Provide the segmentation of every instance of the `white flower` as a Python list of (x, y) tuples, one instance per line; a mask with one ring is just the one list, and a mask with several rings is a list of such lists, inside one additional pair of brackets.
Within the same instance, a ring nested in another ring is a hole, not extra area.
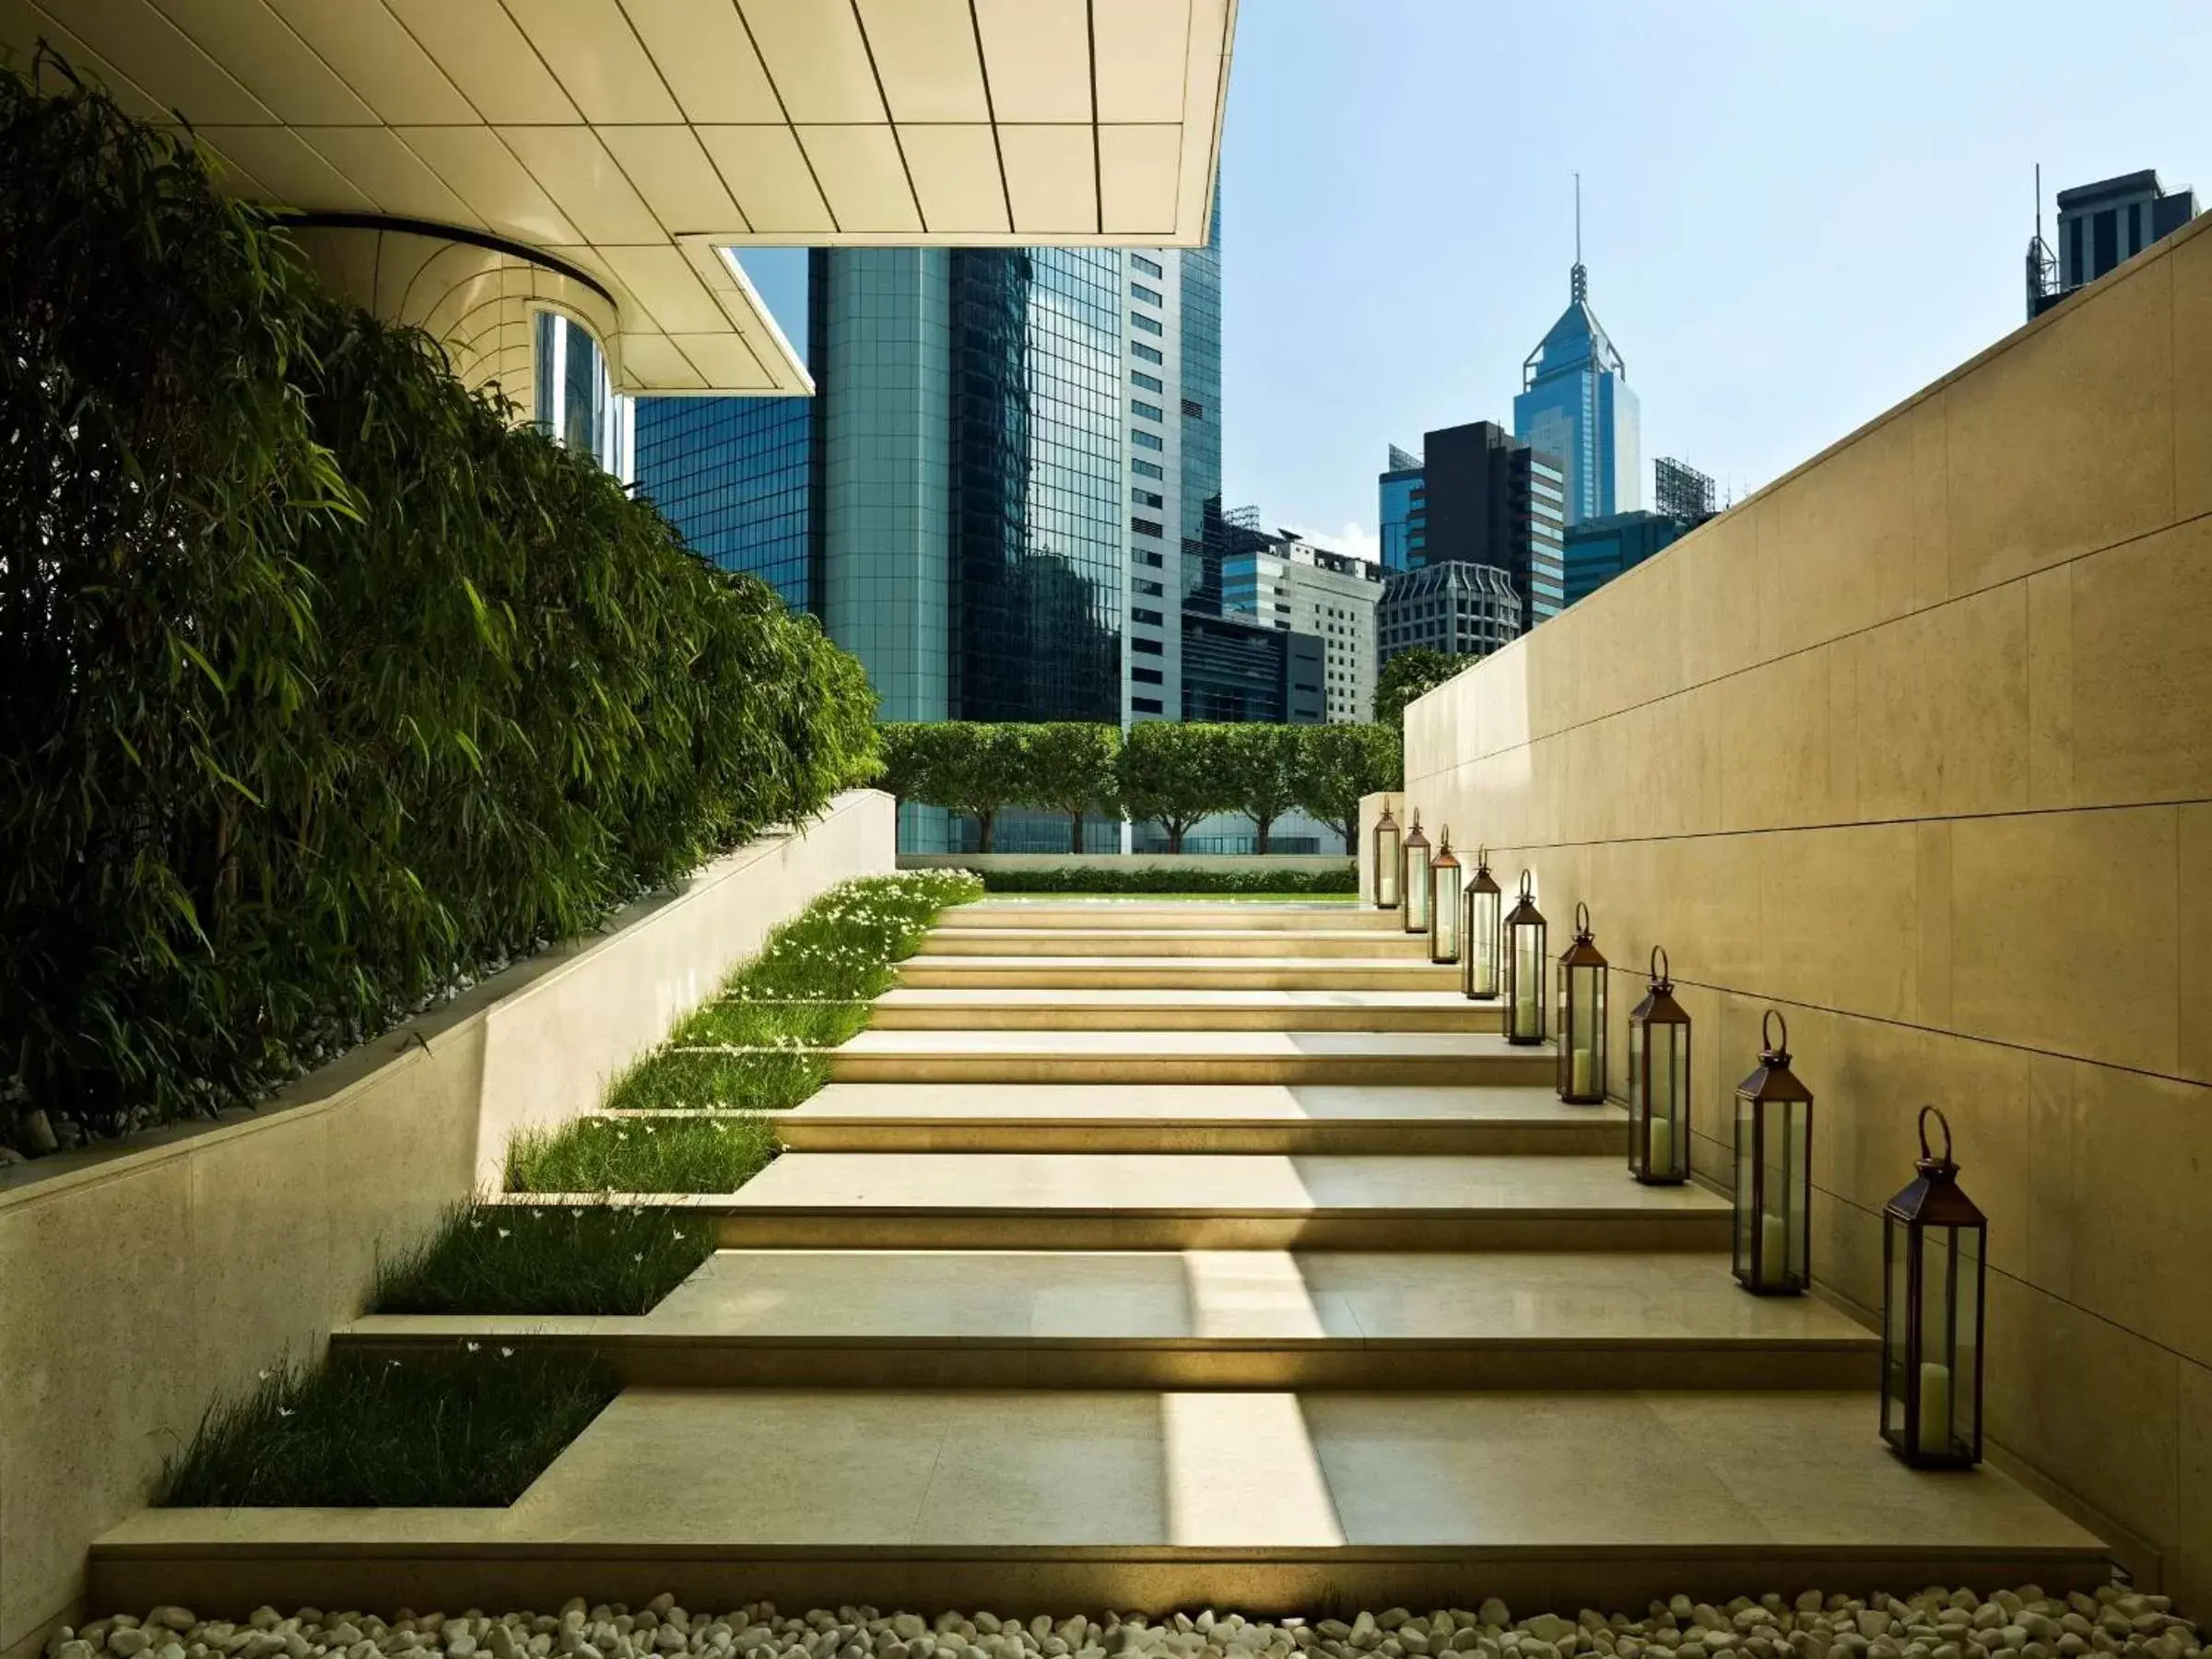
[(479, 1351), (481, 1345), (475, 1341), (467, 1341), (465, 1345), (465, 1351), (472, 1353)]

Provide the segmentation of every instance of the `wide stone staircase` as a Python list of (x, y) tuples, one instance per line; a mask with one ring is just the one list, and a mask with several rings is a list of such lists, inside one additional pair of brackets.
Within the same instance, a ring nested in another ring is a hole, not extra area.
[(1451, 1606), (1502, 1594), (1517, 1607), (1639, 1606), (1653, 1594), (2021, 1583), (2085, 1587), (2107, 1576), (2105, 1548), (2001, 1472), (1912, 1473), (1876, 1439), (1874, 1335), (1821, 1300), (1751, 1298), (1729, 1276), (1727, 1201), (1703, 1186), (1642, 1188), (1625, 1174), (1625, 1114), (1557, 1100), (1549, 1050), (1515, 1049), (1388, 915), (1338, 904), (992, 900), (949, 912), (814, 1099), (787, 1115), (783, 1156), (739, 1193), (688, 1200), (717, 1230), (720, 1252), (649, 1315), (629, 1319), (364, 1318), (335, 1339), (373, 1354), (468, 1340), (592, 1347), (618, 1366), (627, 1390), (508, 1511), (147, 1512), (98, 1547), (95, 1579), (118, 1606), (180, 1598), (208, 1583), (279, 1605), (554, 1606), (571, 1594), (638, 1603), (666, 1588), (688, 1605), (1068, 1607)]

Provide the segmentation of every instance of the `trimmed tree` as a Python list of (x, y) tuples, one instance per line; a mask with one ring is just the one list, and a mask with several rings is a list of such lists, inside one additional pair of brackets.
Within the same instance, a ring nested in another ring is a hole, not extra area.
[(920, 799), (978, 820), (981, 853), (991, 853), (995, 813), (1016, 798), (1021, 759), (1020, 727), (1007, 724), (946, 722), (923, 727), (928, 758), (922, 768), (925, 787), (917, 794)]
[(1181, 854), (1185, 835), (1194, 825), (1213, 813), (1234, 808), (1236, 802), (1229, 775), (1228, 735), (1237, 728), (1215, 724), (1150, 721), (1133, 726), (1119, 756), (1119, 794), (1125, 810), (1132, 818), (1155, 820), (1166, 830), (1170, 853)]
[(1121, 746), (1121, 734), (1116, 726), (1088, 723), (1046, 723), (1017, 727), (1018, 748), (1014, 798), (1023, 805), (1067, 813), (1071, 826), (1071, 853), (1081, 855), (1084, 848), (1084, 818), (1095, 807), (1111, 807), (1116, 804), (1116, 760)]
[(1362, 795), (1398, 787), (1402, 768), (1402, 739), (1395, 726), (1369, 723), (1331, 724), (1297, 728), (1300, 736), (1296, 804), (1343, 836), (1347, 852), (1358, 853), (1359, 806)]
[(925, 724), (910, 722), (885, 722), (878, 726), (878, 753), (882, 768), (877, 785), (892, 795), (896, 803), (924, 800), (930, 778), (930, 767), (933, 758), (929, 735), (935, 728)]
[(1298, 805), (1303, 728), (1286, 724), (1253, 723), (1228, 726), (1225, 771), (1234, 806), (1253, 819), (1256, 834), (1256, 852), (1263, 856), (1269, 853), (1272, 824)]
[(1477, 660), (1471, 656), (1453, 656), (1428, 647), (1414, 647), (1392, 656), (1379, 674), (1374, 699), (1374, 721), (1394, 727), (1402, 736), (1405, 709), (1408, 703), (1433, 688), (1445, 682)]

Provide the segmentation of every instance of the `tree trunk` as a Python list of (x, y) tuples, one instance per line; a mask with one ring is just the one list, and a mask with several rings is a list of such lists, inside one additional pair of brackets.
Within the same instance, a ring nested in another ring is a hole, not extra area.
[(1071, 853), (1081, 856), (1085, 851), (1085, 814), (1079, 810), (1071, 813)]
[(1182, 843), (1185, 831), (1184, 826), (1179, 820), (1162, 820), (1168, 835), (1168, 850), (1171, 854), (1180, 855), (1182, 851)]
[(1256, 841), (1255, 850), (1258, 856), (1267, 856), (1270, 852), (1271, 830), (1274, 814), (1262, 818), (1255, 815)]
[(988, 853), (992, 851), (994, 817), (994, 812), (986, 811), (977, 815), (980, 831), (980, 853)]

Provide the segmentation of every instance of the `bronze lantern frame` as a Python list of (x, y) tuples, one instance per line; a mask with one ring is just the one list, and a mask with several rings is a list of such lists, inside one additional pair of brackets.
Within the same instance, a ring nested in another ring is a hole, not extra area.
[(1462, 986), (1464, 994), (1471, 1000), (1494, 1000), (1500, 995), (1500, 951), (1502, 896), (1487, 864), (1487, 850), (1478, 846), (1476, 871), (1465, 886), (1461, 945), (1463, 967)]
[(1372, 830), (1371, 843), (1373, 901), (1378, 910), (1388, 911), (1397, 909), (1402, 902), (1401, 876), (1400, 828), (1388, 806), (1384, 805)]
[(1403, 914), (1403, 931), (1411, 935), (1429, 932), (1428, 913), (1431, 896), (1430, 877), (1430, 843), (1420, 827), (1418, 808), (1412, 813), (1411, 825), (1402, 845), (1400, 891)]
[(1460, 935), (1461, 913), (1461, 862), (1452, 851), (1448, 825), (1441, 830), (1439, 849), (1430, 866), (1430, 910), (1429, 955), (1432, 965), (1449, 965), (1457, 962), (1464, 942)]
[(1548, 964), (1546, 921), (1533, 900), (1533, 872), (1523, 870), (1516, 905), (1503, 924), (1501, 941), (1501, 987), (1506, 1040), (1512, 1045), (1539, 1046), (1547, 1041), (1547, 982)]
[(1557, 963), (1559, 1014), (1557, 1081), (1559, 1097), (1564, 1103), (1592, 1105), (1604, 1103), (1607, 1091), (1607, 999), (1608, 963), (1594, 944), (1587, 903), (1577, 901), (1574, 917), (1576, 935)]
[(1629, 1020), (1627, 1104), (1630, 1115), (1629, 1170), (1638, 1181), (1646, 1184), (1682, 1184), (1690, 1174), (1691, 1089), (1691, 1019), (1674, 996), (1668, 959), (1664, 947), (1653, 946), (1650, 959), (1650, 982), (1646, 995), (1631, 1012)]
[(1812, 1094), (1791, 1071), (1786, 1018), (1771, 1007), (1763, 1018), (1761, 1063), (1736, 1088), (1735, 1126), (1734, 1273), (1746, 1288), (1757, 1294), (1802, 1294), (1809, 1286), (1809, 1233)]
[[(1917, 1468), (1969, 1467), (1982, 1461), (1987, 1218), (1958, 1185), (1950, 1127), (1941, 1110), (1927, 1104), (1918, 1114), (1920, 1152), (1915, 1178), (1885, 1206), (1882, 1436), (1900, 1458)], [(1943, 1152), (1931, 1153), (1927, 1125), (1931, 1115), (1943, 1131)]]

